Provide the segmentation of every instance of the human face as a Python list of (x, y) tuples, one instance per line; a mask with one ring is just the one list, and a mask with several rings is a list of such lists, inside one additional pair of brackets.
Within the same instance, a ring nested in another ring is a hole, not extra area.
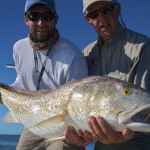
[[(29, 17), (25, 16), (25, 18), (24, 16), (25, 22), (29, 28), (29, 33), (30, 31), (31, 36), (35, 42), (39, 42), (41, 43), (47, 41), (51, 36), (54, 30), (55, 24), (56, 24), (58, 20), (58, 16), (54, 17), (53, 19), (47, 20), (43, 17), (39, 17), (39, 19), (35, 20), (32, 21)], [(44, 5), (35, 5), (37, 6), (33, 6), (27, 13), (33, 13), (35, 12), (43, 15), (43, 13), (48, 13), (52, 11), (46, 6)]]
[[(116, 32), (118, 25), (118, 17), (120, 14), (120, 5), (118, 3), (114, 6), (115, 5), (111, 2), (96, 2), (94, 3), (88, 7), (87, 12), (85, 15), (86, 20), (94, 27), (97, 33), (104, 41), (108, 41), (109, 40), (113, 37)], [(92, 18), (86, 14), (91, 13), (98, 11), (99, 9), (99, 11), (98, 15), (93, 14), (93, 18)]]

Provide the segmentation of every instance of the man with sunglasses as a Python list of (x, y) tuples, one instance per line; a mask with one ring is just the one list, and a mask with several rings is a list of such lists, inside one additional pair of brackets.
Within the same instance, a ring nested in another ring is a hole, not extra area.
[[(150, 53), (150, 38), (143, 35), (130, 30), (126, 28), (122, 21), (123, 27), (119, 21), (121, 7), (117, 0), (83, 0), (83, 12), (85, 12), (85, 18), (94, 28), (98, 35), (98, 39), (92, 43), (87, 46), (83, 51), (85, 57), (87, 61), (88, 65), (89, 75), (96, 75), (109, 76), (133, 83), (142, 87), (149, 91), (150, 91)], [(90, 140), (94, 139), (97, 141), (95, 145), (95, 150), (132, 150), (130, 149), (139, 150), (150, 150), (150, 143), (149, 145), (150, 138), (150, 133), (135, 133), (127, 129), (123, 129), (122, 133), (113, 131), (104, 119), (100, 117), (95, 117), (91, 116), (88, 123), (91, 133), (84, 130), (80, 130), (78, 135), (73, 128), (68, 128), (70, 135), (66, 133), (66, 138), (68, 142), (76, 144), (80, 146), (84, 145), (84, 146), (91, 142)]]
[[(51, 90), (55, 89), (69, 81), (89, 75), (88, 73), (86, 61), (81, 51), (72, 43), (64, 38), (60, 37), (59, 33), (55, 26), (58, 20), (58, 16), (55, 7), (54, 0), (27, 0), (25, 7), (25, 14), (24, 18), (25, 22), (29, 29), (29, 33), (27, 38), (17, 41), (14, 46), (13, 54), (17, 76), (16, 80), (12, 86), (21, 89), (32, 91), (43, 89), (47, 90)], [(32, 133), (25, 128), (20, 138), (17, 150), (83, 150), (85, 147), (81, 147), (71, 144), (67, 143), (66, 140), (60, 140), (52, 142), (37, 136)]]

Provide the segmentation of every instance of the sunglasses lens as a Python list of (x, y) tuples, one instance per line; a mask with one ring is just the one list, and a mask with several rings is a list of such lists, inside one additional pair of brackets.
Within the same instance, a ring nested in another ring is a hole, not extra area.
[(107, 15), (111, 13), (114, 9), (116, 5), (115, 3), (114, 5), (108, 6), (104, 8), (97, 10), (94, 11), (90, 13), (87, 13), (87, 17), (91, 19), (93, 19), (97, 18), (100, 12), (103, 14), (106, 14)]
[(35, 22), (33, 21), (38, 21), (39, 20), (39, 16), (38, 13), (34, 12), (30, 12), (32, 13), (28, 13), (26, 16), (29, 20)]
[(98, 17), (99, 13), (99, 10), (95, 10), (97, 11), (94, 11), (90, 13), (87, 14), (87, 15), (90, 19), (94, 19), (94, 18)]
[(31, 13), (27, 13), (26, 16), (29, 20), (34, 22), (39, 20), (41, 18), (45, 21), (50, 21), (54, 19), (55, 17), (55, 13), (49, 12), (40, 13), (38, 12), (29, 12)]
[(45, 21), (50, 21), (54, 19), (55, 17), (55, 13), (47, 12), (45, 13), (43, 13), (42, 19)]
[(114, 10), (114, 6), (111, 6), (107, 7), (101, 10), (102, 13), (105, 14), (109, 14)]

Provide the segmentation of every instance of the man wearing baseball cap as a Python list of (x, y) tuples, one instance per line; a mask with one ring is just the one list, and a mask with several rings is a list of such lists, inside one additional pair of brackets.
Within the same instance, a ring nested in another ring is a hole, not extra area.
[[(92, 75), (110, 76), (116, 78), (135, 84), (150, 91), (150, 53), (150, 38), (146, 36), (127, 29), (121, 18), (121, 7), (117, 0), (83, 0), (83, 11), (85, 14), (85, 18), (89, 23), (94, 28), (98, 35), (98, 39), (87, 46), (83, 51), (83, 52), (88, 64), (89, 74)], [(91, 133), (84, 130), (82, 130), (78, 133), (80, 136), (75, 135), (71, 137), (68, 136), (67, 141), (79, 145), (85, 145), (91, 142), (91, 138), (97, 141), (95, 145), (95, 150), (132, 150), (130, 149), (139, 150), (150, 150), (150, 143), (149, 145), (150, 138), (150, 133), (135, 133), (128, 129), (124, 129), (121, 134), (120, 132), (113, 131), (106, 121), (100, 117), (95, 117), (91, 116), (88, 123)], [(72, 129), (71, 134), (76, 132)]]
[[(64, 84), (69, 81), (79, 78), (87, 76), (88, 74), (87, 66), (86, 61), (80, 49), (71, 42), (67, 40), (60, 36), (59, 32), (56, 27), (57, 22), (59, 17), (58, 16), (55, 7), (54, 0), (26, 0), (25, 9), (25, 14), (24, 18), (25, 22), (29, 29), (29, 32), (27, 37), (18, 41), (14, 44), (13, 53), (15, 65), (17, 76), (16, 81), (11, 85), (18, 89), (22, 89), (30, 91), (34, 91), (42, 89), (45, 90), (53, 90)], [(80, 147), (76, 145), (68, 143), (66, 140), (62, 140), (50, 141), (44, 138), (40, 137), (40, 135), (47, 134), (47, 130), (39, 127), (39, 136), (33, 129), (31, 133), (26, 127), (23, 131), (20, 137), (19, 142), (17, 146), (17, 150), (85, 150), (84, 146)], [(37, 110), (41, 114), (41, 108)]]

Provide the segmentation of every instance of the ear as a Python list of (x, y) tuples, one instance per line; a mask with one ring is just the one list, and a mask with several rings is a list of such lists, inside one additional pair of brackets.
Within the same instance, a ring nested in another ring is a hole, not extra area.
[(28, 26), (29, 23), (27, 22), (29, 22), (27, 17), (25, 16), (24, 15), (24, 20), (27, 26)]
[(88, 15), (84, 15), (85, 19), (92, 25), (93, 25), (92, 20), (88, 17), (86, 16)]
[(56, 25), (59, 19), (59, 16), (56, 16), (54, 22)]
[(121, 7), (120, 3), (117, 3), (116, 7), (117, 11), (117, 16), (120, 16), (121, 12)]

